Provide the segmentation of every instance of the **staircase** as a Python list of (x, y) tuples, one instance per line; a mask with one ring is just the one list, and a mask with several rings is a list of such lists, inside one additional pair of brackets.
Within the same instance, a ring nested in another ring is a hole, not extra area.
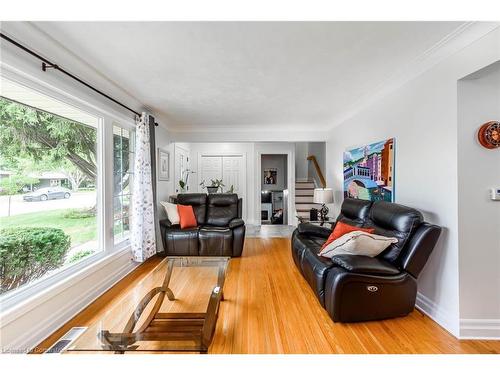
[(295, 201), (296, 215), (305, 219), (309, 219), (310, 209), (315, 208), (320, 209), (322, 205), (313, 203), (313, 196), (315, 187), (314, 182), (310, 181), (296, 181), (295, 186)]

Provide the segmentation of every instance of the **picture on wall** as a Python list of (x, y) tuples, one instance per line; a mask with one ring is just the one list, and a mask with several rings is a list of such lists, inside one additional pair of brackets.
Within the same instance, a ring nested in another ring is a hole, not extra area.
[(168, 181), (170, 176), (169, 172), (169, 163), (170, 155), (168, 151), (163, 150), (160, 148), (158, 148), (158, 157), (157, 161), (158, 167), (158, 180), (164, 181)]
[(266, 168), (268, 169), (264, 169), (264, 184), (267, 185), (273, 185), (277, 184), (277, 169), (275, 168)]
[(394, 173), (395, 151), (395, 139), (391, 138), (386, 140), (361, 147), (351, 149), (344, 152), (343, 163), (344, 185), (344, 197), (350, 197), (374, 201), (381, 200), (390, 202), (394, 202), (394, 190), (395, 186)]

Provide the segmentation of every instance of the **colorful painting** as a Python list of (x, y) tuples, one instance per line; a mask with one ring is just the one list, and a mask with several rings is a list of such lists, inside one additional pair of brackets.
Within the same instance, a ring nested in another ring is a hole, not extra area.
[(390, 202), (394, 202), (394, 189), (395, 185), (394, 174), (395, 148), (395, 142), (393, 138), (387, 140), (356, 148), (344, 152), (343, 162), (344, 184), (344, 196), (374, 201), (381, 200)]

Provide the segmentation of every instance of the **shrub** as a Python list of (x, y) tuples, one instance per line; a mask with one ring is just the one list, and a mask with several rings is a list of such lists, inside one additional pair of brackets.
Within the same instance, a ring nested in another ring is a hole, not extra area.
[(76, 262), (94, 253), (94, 251), (92, 250), (80, 250), (71, 256), (68, 261), (68, 264), (71, 264)]
[(70, 237), (60, 229), (52, 228), (39, 228), (20, 227), (0, 230), (0, 267), (1, 293), (5, 292), (39, 278), (51, 270), (56, 269), (63, 265), (66, 254), (71, 244)]
[(66, 211), (63, 215), (64, 218), (69, 219), (82, 219), (86, 218), (95, 217), (96, 216), (96, 212), (94, 209), (90, 208), (88, 209), (82, 209), (84, 210), (78, 209), (70, 209)]

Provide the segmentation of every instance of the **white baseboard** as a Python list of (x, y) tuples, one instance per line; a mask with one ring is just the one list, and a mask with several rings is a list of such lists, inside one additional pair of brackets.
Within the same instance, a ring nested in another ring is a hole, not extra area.
[(53, 306), (55, 310), (45, 317), (35, 316), (30, 321), (29, 326), (23, 325), (22, 334), (10, 342), (2, 342), (2, 350), (5, 352), (17, 353), (28, 352), (36, 348), (36, 346), (90, 304), (139, 265), (128, 261), (115, 269), (116, 263), (112, 262), (109, 267), (109, 271), (106, 278), (92, 288), (88, 288), (86, 292), (82, 293), (75, 293), (74, 298), (68, 299), (63, 306)]
[(457, 330), (455, 326), (455, 321), (449, 312), (430, 299), (419, 292), (417, 292), (416, 303), (416, 308), (429, 317), (454, 336), (458, 338), (458, 334)]
[(481, 339), (496, 340), (500, 340), (500, 319), (460, 319), (460, 339)]
[(460, 319), (458, 330), (458, 332), (456, 332), (454, 320), (450, 313), (449, 313), (437, 304), (419, 292), (417, 293), (416, 308), (428, 316), (453, 335), (458, 338), (472, 340), (476, 339), (491, 340), (500, 340), (500, 319)]

